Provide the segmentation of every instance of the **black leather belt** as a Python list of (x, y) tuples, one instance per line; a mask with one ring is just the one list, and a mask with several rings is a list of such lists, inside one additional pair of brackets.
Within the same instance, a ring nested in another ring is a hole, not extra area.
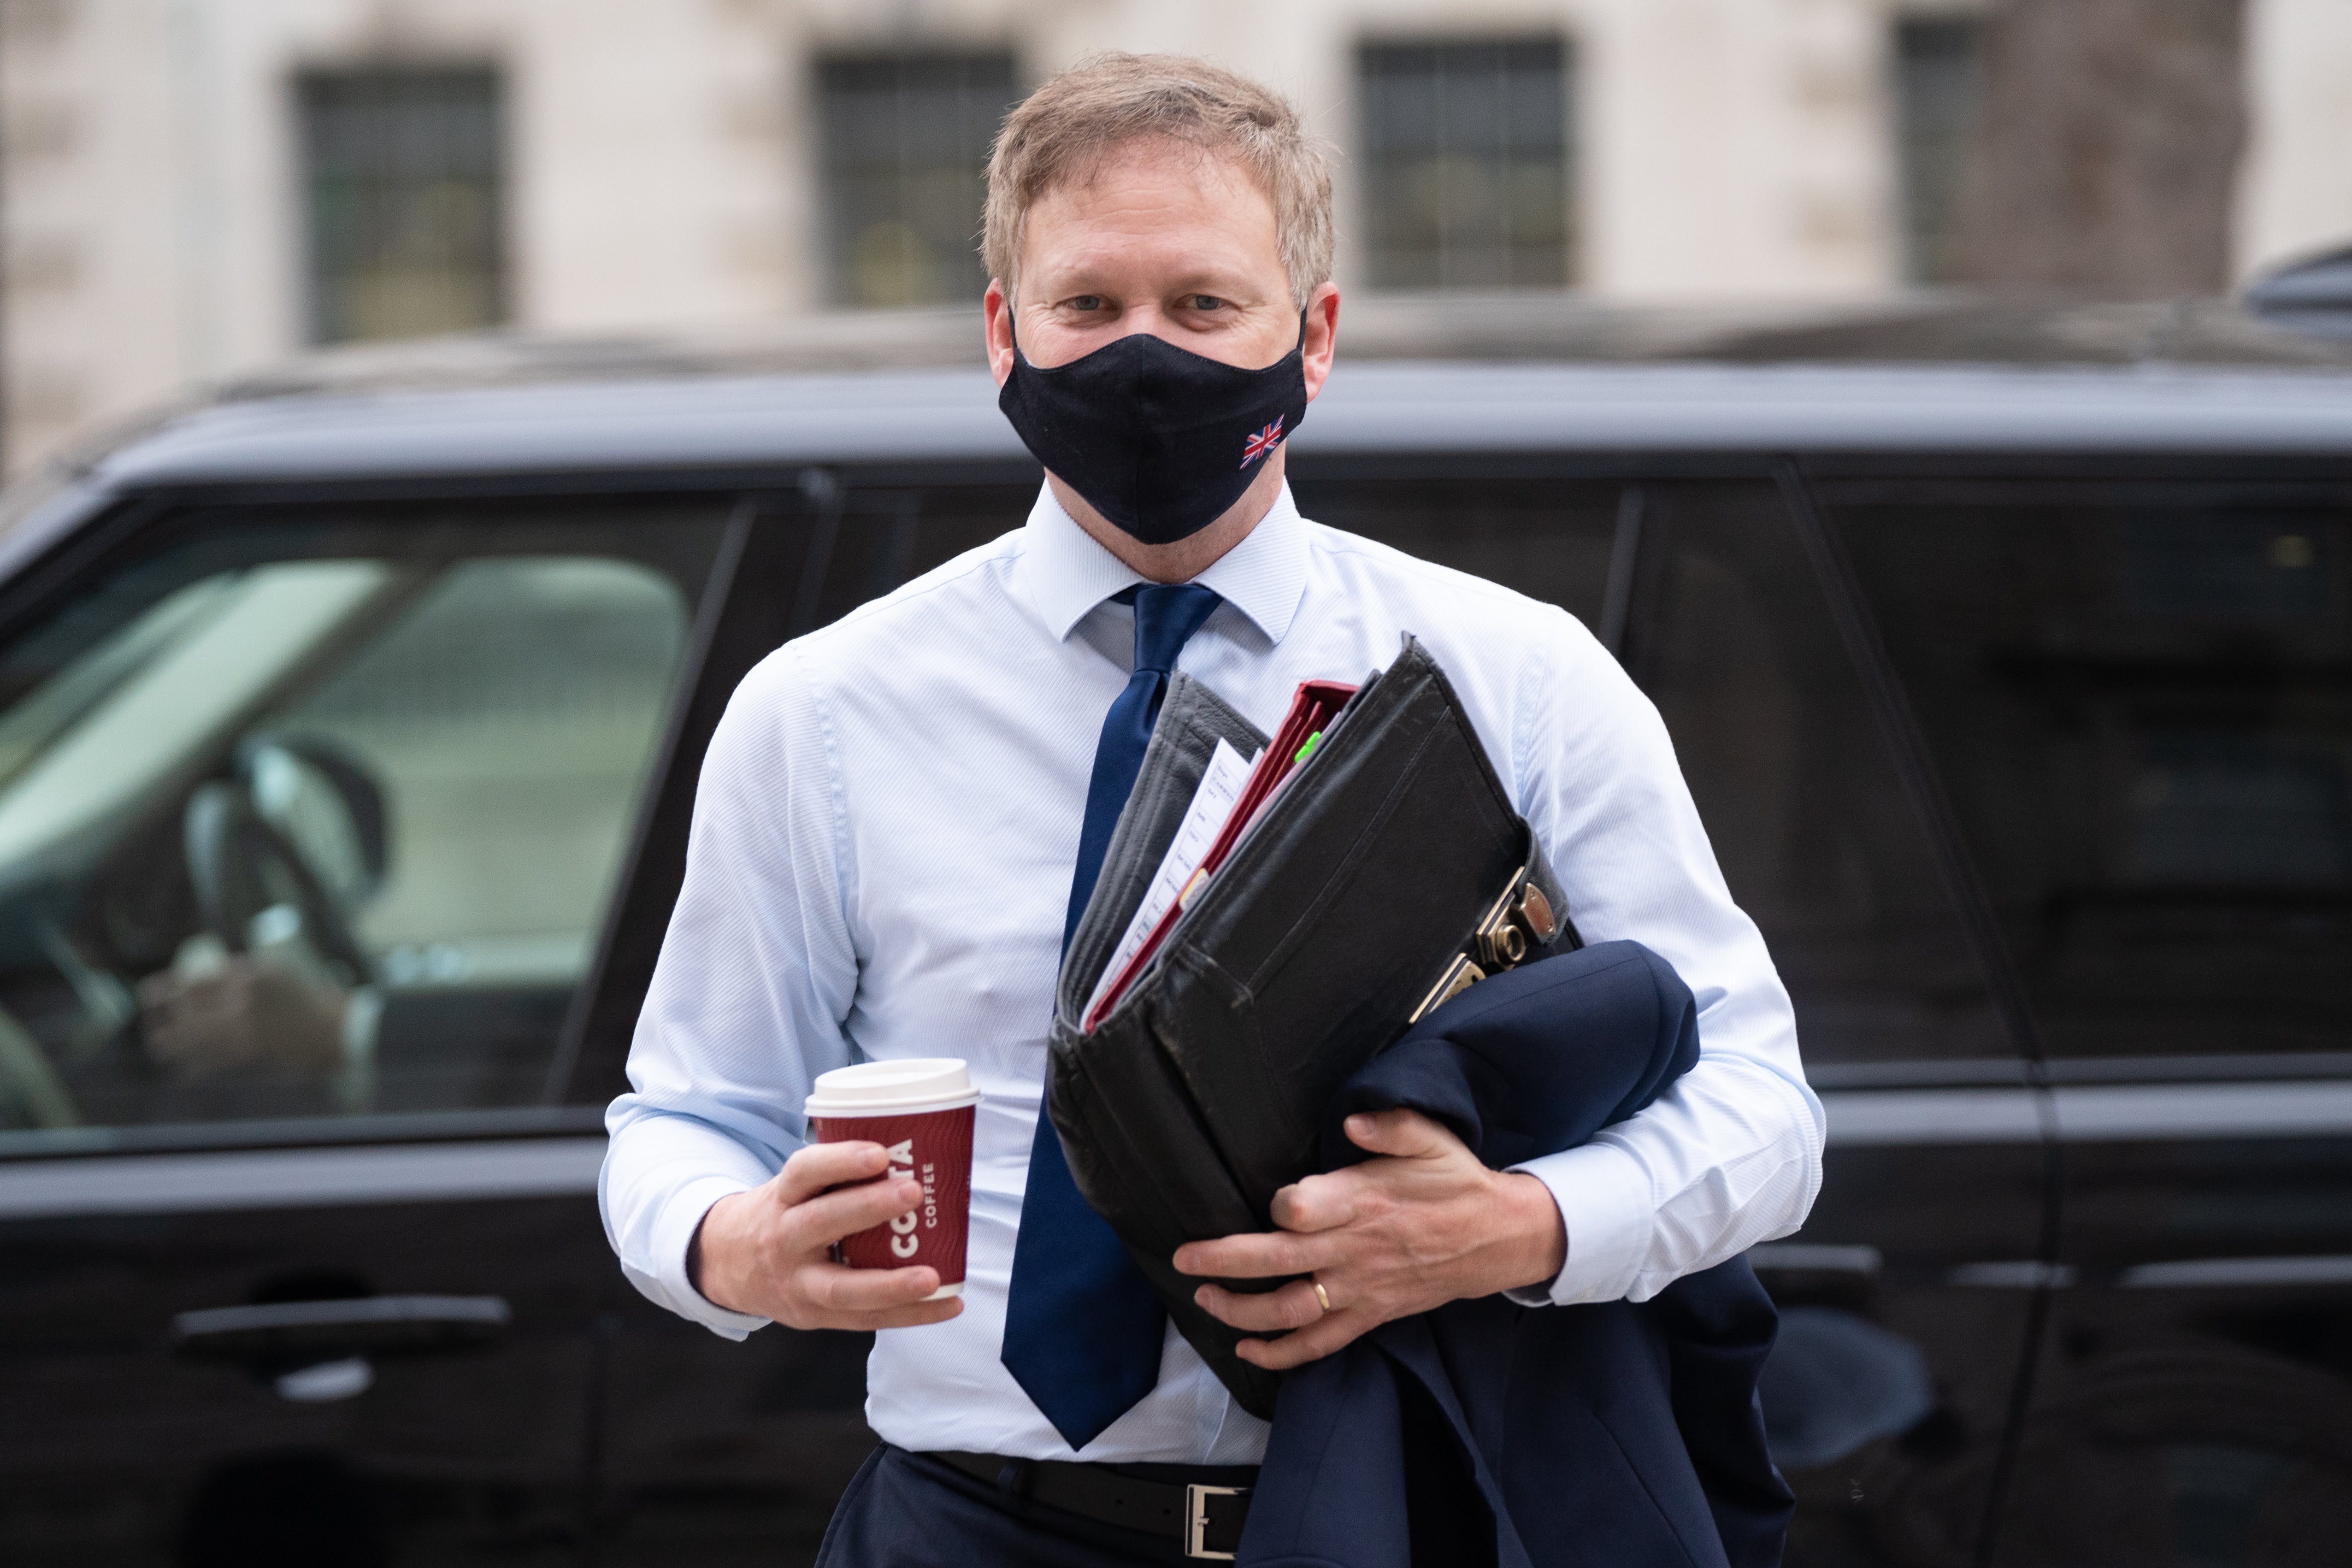
[[(941, 1451), (926, 1455), (1017, 1496), (1098, 1522), (1176, 1541), (1187, 1558), (1230, 1561), (1235, 1557), (1249, 1503), (1250, 1487), (1147, 1479), (1102, 1465), (1010, 1459), (1000, 1456)], [(1203, 1468), (1202, 1473), (1234, 1475), (1250, 1472)]]

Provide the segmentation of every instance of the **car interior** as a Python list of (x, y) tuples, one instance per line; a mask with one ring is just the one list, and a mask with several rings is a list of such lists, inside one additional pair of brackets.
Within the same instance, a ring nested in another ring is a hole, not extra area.
[(18, 1132), (482, 1108), (539, 1100), (557, 1029), (583, 972), (668, 705), (711, 528), (652, 529), (619, 546), (610, 525), (401, 531), (322, 520), (310, 528), (184, 531), (184, 540), (103, 577), (0, 655), (0, 1128)]

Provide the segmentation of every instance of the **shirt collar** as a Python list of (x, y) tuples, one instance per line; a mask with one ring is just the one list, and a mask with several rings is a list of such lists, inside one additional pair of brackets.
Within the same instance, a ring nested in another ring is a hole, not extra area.
[[(1146, 581), (1086, 532), (1057, 502), (1049, 486), (1043, 485), (1026, 523), (1019, 572), (1024, 592), (1055, 638), (1066, 639), (1078, 622), (1102, 602), (1129, 586)], [(1307, 531), (1286, 482), (1268, 512), (1245, 538), (1193, 580), (1211, 588), (1250, 620), (1271, 643), (1279, 643), (1294, 619), (1306, 586), (1308, 561)]]

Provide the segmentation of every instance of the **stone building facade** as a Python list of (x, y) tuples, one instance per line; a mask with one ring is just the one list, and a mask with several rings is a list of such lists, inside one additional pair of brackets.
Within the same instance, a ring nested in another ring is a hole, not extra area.
[[(972, 296), (976, 162), (1005, 98), (1096, 48), (1195, 51), (1252, 71), (1288, 91), (1342, 152), (1340, 280), (1346, 289), (1570, 289), (1621, 300), (1862, 297), (1938, 279), (1937, 246), (1971, 101), (1976, 0), (0, 0), (6, 466), (12, 472), (189, 386), (249, 370), (320, 342), (493, 324), (568, 334), (689, 327)], [(2352, 232), (2352, 8), (2336, 0), (2244, 0), (2248, 137), (2229, 231), (2237, 272)]]

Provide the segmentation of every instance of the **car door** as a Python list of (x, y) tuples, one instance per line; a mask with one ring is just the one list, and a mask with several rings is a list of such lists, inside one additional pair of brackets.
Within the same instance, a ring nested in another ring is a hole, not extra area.
[(1755, 1249), (1752, 1260), (1784, 1310), (1782, 1337), (1762, 1391), (1776, 1458), (1801, 1498), (1789, 1554), (1791, 1563), (1963, 1564), (1971, 1561), (2011, 1426), (2049, 1191), (2032, 1092), (1887, 737), (1783, 493), (1768, 476), (1717, 480), (1638, 475), (1600, 480), (1538, 459), (1390, 459), (1352, 478), (1328, 458), (1298, 465), (1302, 510), (1439, 563), (1480, 574), (1571, 610), (1612, 650), (1660, 709), (1732, 893), (1759, 925), (1794, 1000), (1806, 1068), (1830, 1111), (1824, 1188), (1801, 1236)]
[(1966, 827), (2044, 1036), (2065, 1170), (2064, 1244), (2042, 1380), (2001, 1528), (1999, 1561), (2020, 1564), (2314, 1565), (2344, 1562), (2352, 1526), (2352, 492), (2333, 479), (2261, 467), (2134, 474), (2077, 461), (2062, 469), (1834, 486), (1827, 496)]
[(662, 764), (680, 748), (677, 695), (711, 653), (710, 626), (750, 526), (730, 498), (373, 500), (319, 493), (278, 500), (118, 506), (46, 566), (0, 591), (0, 1560), (20, 1564), (518, 1563), (577, 1560), (597, 1455), (600, 1321), (620, 1287), (593, 1207), (603, 1099), (570, 1095), (573, 1016)]

